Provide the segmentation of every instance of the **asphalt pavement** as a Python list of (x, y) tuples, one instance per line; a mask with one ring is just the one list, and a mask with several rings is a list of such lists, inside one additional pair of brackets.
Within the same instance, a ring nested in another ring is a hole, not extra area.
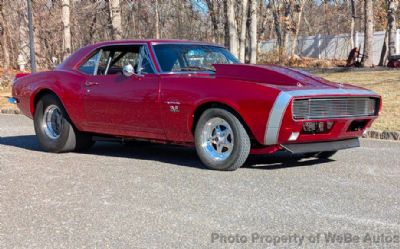
[(128, 146), (116, 143), (99, 142), (87, 153), (53, 154), (42, 152), (34, 133), (32, 121), (21, 115), (0, 115), (0, 248), (215, 248), (400, 248), (400, 143), (376, 140), (362, 140), (362, 147), (338, 152), (331, 160), (304, 159), (284, 153), (266, 156), (251, 156), (244, 167), (234, 172), (211, 171), (204, 168), (197, 157), (194, 149), (175, 146), (139, 143)]

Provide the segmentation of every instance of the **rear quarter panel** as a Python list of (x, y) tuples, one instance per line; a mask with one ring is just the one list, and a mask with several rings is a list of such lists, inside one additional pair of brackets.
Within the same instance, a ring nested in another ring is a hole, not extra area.
[(51, 91), (56, 94), (64, 106), (71, 119), (78, 129), (80, 128), (84, 115), (81, 108), (82, 104), (82, 85), (85, 80), (85, 76), (76, 72), (58, 70), (56, 71), (42, 72), (23, 77), (15, 81), (13, 87), (13, 96), (19, 100), (18, 106), (22, 112), (22, 113), (31, 118), (33, 117), (35, 109), (35, 97), (43, 91)]

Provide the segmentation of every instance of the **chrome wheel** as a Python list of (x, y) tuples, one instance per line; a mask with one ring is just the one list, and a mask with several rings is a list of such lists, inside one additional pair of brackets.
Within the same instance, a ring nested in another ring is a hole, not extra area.
[(61, 111), (58, 106), (54, 105), (49, 105), (45, 110), (43, 116), (43, 129), (45, 133), (49, 138), (54, 139), (54, 140), (59, 138), (61, 134), (63, 126), (63, 116)]
[(228, 158), (231, 154), (233, 149), (234, 143), (234, 136), (230, 125), (223, 118), (215, 117), (206, 122), (202, 132), (201, 145), (205, 153), (210, 160), (217, 161), (222, 161)]

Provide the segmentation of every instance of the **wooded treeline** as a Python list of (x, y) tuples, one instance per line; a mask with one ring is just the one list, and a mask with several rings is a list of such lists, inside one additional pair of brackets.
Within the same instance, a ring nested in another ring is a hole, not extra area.
[[(399, 52), (395, 50), (395, 37), (398, 18), (398, 0), (196, 0), (33, 0), (33, 19), (36, 57), (39, 68), (50, 68), (59, 63), (75, 49), (95, 42), (116, 39), (140, 39), (147, 38), (200, 40), (223, 44), (243, 62), (257, 63), (258, 42), (270, 39), (277, 39), (278, 56), (283, 59), (288, 58), (288, 51), (296, 57), (297, 42), (288, 42), (300, 36), (322, 34), (336, 34), (366, 32), (364, 62), (365, 66), (372, 66), (372, 59), (369, 53), (372, 49), (372, 32), (387, 30), (386, 54), (392, 55)], [(16, 68), (27, 66), (29, 62), (29, 48), (27, 0), (0, 0), (0, 57), (1, 67)]]

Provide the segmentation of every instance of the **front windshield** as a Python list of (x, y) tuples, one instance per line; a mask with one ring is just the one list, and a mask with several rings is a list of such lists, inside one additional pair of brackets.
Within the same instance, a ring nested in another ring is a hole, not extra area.
[(171, 72), (194, 71), (216, 71), (212, 64), (233, 64), (240, 63), (232, 54), (222, 47), (208, 45), (186, 44), (159, 44), (153, 46), (156, 55), (161, 68), (163, 72)]

